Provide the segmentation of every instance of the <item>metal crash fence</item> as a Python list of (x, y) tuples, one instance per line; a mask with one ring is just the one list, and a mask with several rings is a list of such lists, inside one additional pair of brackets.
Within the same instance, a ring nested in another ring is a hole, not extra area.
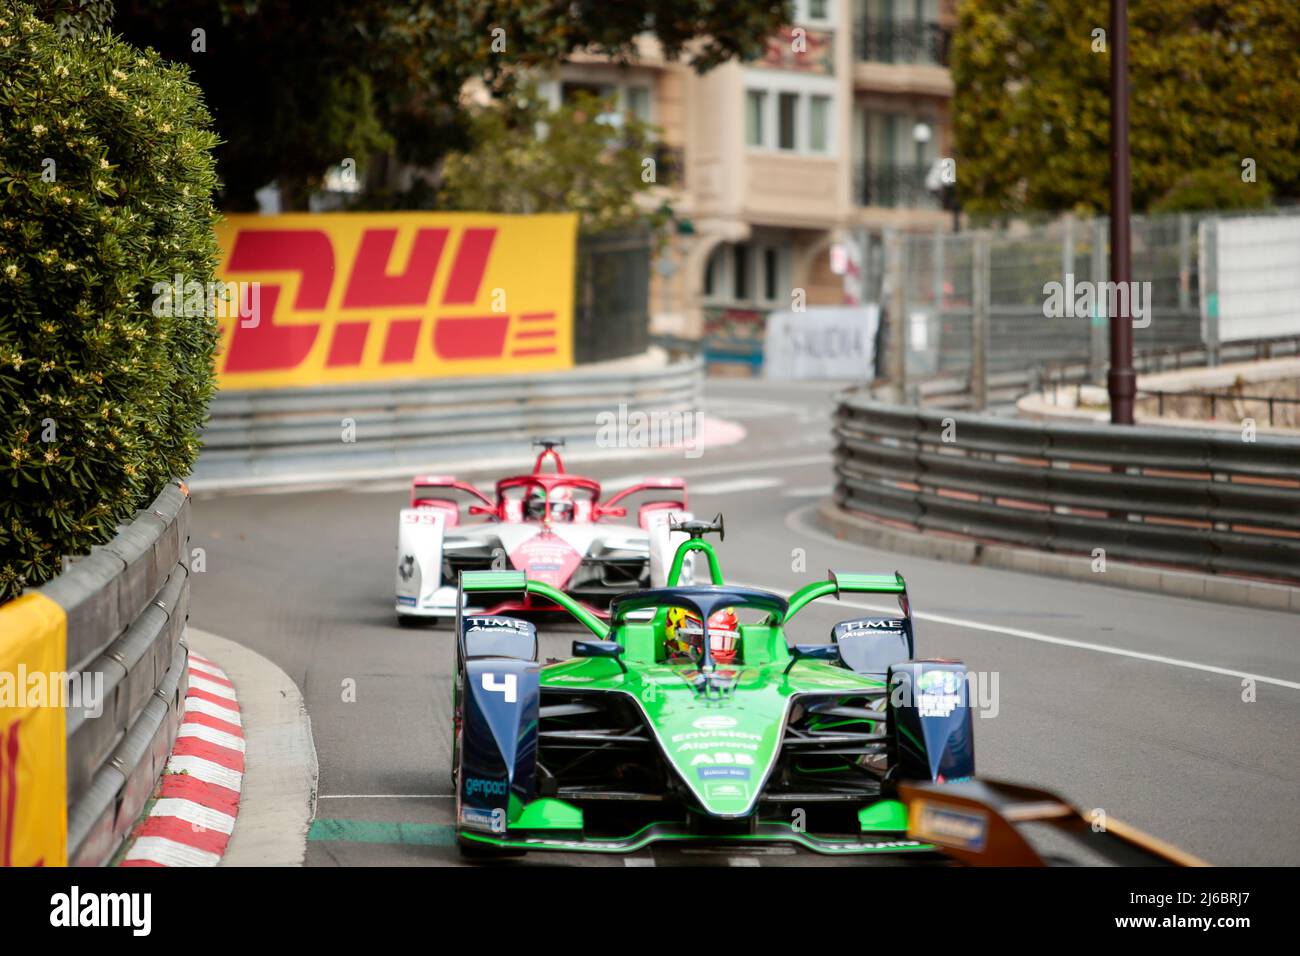
[(985, 415), (889, 405), (852, 391), (843, 395), (835, 416), (834, 501), (843, 509), (914, 529), (1016, 544), (1050, 552), (1093, 554), (1101, 548), (1109, 558), (1171, 565), (1215, 573), (1248, 575), (1300, 583), (1300, 440), (1261, 436), (1247, 443), (1238, 435), (1195, 430), (1031, 422)]

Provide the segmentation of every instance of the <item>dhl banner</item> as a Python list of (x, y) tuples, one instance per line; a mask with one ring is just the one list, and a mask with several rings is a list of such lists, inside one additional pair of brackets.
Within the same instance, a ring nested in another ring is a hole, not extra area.
[(219, 272), (230, 306), (217, 309), (222, 341), (217, 363), (219, 386), (224, 389), (262, 389), (417, 378), (531, 372), (572, 367), (572, 317), (577, 216), (572, 214), (411, 213), (232, 215), (217, 227), (222, 257)]
[(0, 607), (0, 866), (61, 866), (66, 864), (66, 730), (64, 700), (55, 688), (66, 668), (66, 616), (60, 605), (33, 591)]

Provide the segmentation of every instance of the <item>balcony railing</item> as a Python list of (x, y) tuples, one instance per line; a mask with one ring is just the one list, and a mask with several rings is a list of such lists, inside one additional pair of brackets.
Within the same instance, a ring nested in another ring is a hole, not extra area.
[(926, 179), (931, 166), (926, 164), (880, 163), (863, 163), (856, 169), (855, 194), (859, 205), (867, 206), (936, 209), (942, 208), (942, 194), (926, 189)]
[(935, 22), (862, 18), (855, 23), (854, 38), (855, 55), (858, 60), (898, 64), (915, 64), (947, 66), (952, 31)]

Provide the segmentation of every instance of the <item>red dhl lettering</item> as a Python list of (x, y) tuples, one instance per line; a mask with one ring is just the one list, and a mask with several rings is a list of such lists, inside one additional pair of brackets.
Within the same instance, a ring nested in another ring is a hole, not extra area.
[[(259, 314), (244, 321), (235, 316), (223, 323), (224, 352), (218, 359), (223, 386), (273, 386), (419, 375), (468, 374), (487, 369), (483, 363), (557, 368), (571, 364), (571, 323), (574, 220), (570, 217), (467, 216), (463, 214), (341, 215), (230, 218), (223, 279), (261, 282)], [(303, 223), (321, 223), (321, 228), (285, 228)], [(489, 224), (464, 224), (463, 219), (490, 220)]]

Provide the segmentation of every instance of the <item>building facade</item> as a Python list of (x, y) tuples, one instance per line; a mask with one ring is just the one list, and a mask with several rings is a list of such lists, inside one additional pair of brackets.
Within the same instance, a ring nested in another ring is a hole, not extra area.
[(683, 64), (666, 62), (652, 40), (642, 44), (633, 63), (624, 65), (578, 55), (539, 85), (556, 104), (579, 90), (597, 93), (661, 129), (662, 144), (657, 153), (658, 202), (669, 201), (680, 224), (656, 262), (652, 291), (652, 328), (656, 333), (694, 338), (708, 335), (743, 338), (756, 333), (768, 311), (800, 305), (831, 305), (845, 302), (844, 278), (833, 265), (831, 248), (853, 237), (869, 236), (867, 255), (886, 230), (930, 231), (950, 226), (935, 177), (938, 160), (951, 156), (951, 80), (946, 62), (954, 15), (953, 0), (796, 0), (793, 21), (770, 39), (764, 57), (747, 63), (729, 63), (701, 76)]

